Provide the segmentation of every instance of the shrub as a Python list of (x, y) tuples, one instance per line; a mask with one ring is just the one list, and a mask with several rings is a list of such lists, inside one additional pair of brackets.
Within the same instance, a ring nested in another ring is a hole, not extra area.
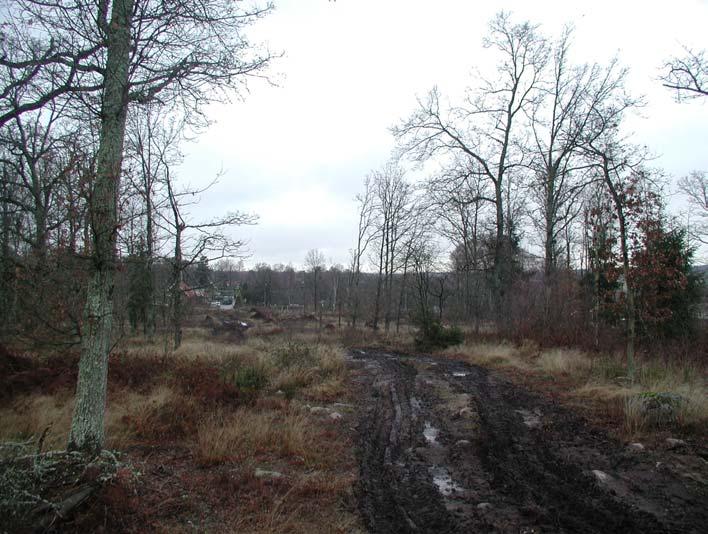
[(438, 320), (424, 320), (420, 322), (418, 333), (415, 338), (416, 349), (425, 350), (444, 349), (451, 346), (461, 344), (464, 340), (464, 333), (457, 327), (444, 327)]
[(274, 361), (279, 368), (284, 369), (294, 367), (312, 367), (317, 365), (317, 358), (311, 346), (303, 342), (292, 341), (280, 346), (275, 347), (272, 352)]
[(246, 365), (236, 370), (233, 376), (233, 383), (239, 390), (243, 390), (249, 392), (254, 392), (259, 391), (266, 387), (269, 381), (267, 370), (261, 365)]

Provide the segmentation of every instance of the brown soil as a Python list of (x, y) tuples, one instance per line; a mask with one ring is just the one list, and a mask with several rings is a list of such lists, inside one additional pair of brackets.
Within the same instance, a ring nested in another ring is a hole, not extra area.
[(553, 400), (538, 396), (490, 371), (464, 363), (430, 357), (394, 354), (373, 350), (354, 350), (351, 357), (356, 368), (360, 405), (358, 429), (358, 455), (360, 463), (359, 499), (361, 512), (370, 532), (535, 532), (610, 533), (703, 532), (708, 520), (708, 463), (689, 444), (681, 448), (635, 451)]

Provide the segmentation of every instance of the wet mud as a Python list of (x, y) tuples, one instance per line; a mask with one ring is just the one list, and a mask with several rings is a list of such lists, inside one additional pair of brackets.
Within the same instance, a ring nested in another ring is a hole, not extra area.
[(708, 494), (706, 461), (698, 456), (664, 451), (635, 451), (595, 428), (573, 412), (507, 381), (484, 368), (433, 357), (387, 353), (373, 350), (354, 350), (350, 353), (360, 399), (357, 429), (360, 474), (357, 492), (361, 512), (370, 533), (430, 532), (599, 533), (703, 533), (708, 523)]

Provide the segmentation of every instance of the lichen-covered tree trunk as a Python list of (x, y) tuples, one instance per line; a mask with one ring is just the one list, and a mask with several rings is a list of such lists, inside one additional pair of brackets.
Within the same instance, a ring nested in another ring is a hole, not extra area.
[(83, 322), (81, 352), (76, 393), (76, 399), (68, 445), (69, 450), (94, 453), (103, 449), (108, 365), (108, 355), (111, 343), (114, 273), (116, 265), (117, 200), (121, 170), (128, 99), (128, 72), (130, 52), (131, 22), (134, 0), (115, 0), (112, 6), (111, 21), (103, 27), (107, 35), (107, 60), (105, 69), (101, 116), (101, 128), (96, 171), (89, 208), (92, 236), (92, 254), (93, 272), (89, 282)]

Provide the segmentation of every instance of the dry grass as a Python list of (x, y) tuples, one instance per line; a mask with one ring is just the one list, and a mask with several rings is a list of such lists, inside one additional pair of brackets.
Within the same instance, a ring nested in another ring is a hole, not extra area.
[(465, 342), (464, 344), (446, 349), (443, 353), (449, 356), (462, 359), (471, 363), (483, 366), (500, 367), (513, 367), (521, 369), (527, 369), (531, 366), (522, 356), (521, 351), (512, 344), (504, 343), (495, 343)]
[(265, 361), (274, 370), (271, 382), (272, 392), (281, 391), (289, 398), (298, 394), (305, 398), (315, 400), (333, 400), (344, 394), (345, 388), (344, 384), (347, 373), (344, 357), (344, 350), (340, 345), (320, 342), (314, 343), (302, 341), (309, 338), (304, 336), (299, 336), (284, 343), (273, 347)]
[[(261, 532), (358, 532), (359, 525), (351, 491), (356, 478), (356, 466), (346, 426), (303, 408), (306, 402), (347, 402), (347, 369), (339, 331), (285, 330), (272, 324), (260, 324), (237, 342), (215, 336), (202, 327), (186, 328), (181, 349), (172, 352), (161, 335), (150, 340), (140, 337), (123, 339), (111, 357), (106, 430), (108, 447), (119, 450), (152, 451), (144, 459), (139, 452), (129, 452), (130, 458), (147, 463), (152, 454), (164, 455), (169, 463), (176, 456), (183, 462), (173, 475), (153, 480), (152, 470), (145, 469), (140, 485), (158, 485), (161, 491), (174, 491), (176, 504), (186, 495), (211, 509), (209, 531)], [(54, 374), (36, 373), (38, 380), (53, 380), (51, 391), (38, 383), (0, 405), (0, 440), (19, 441), (36, 440), (46, 430), (44, 450), (63, 448), (66, 443), (72, 414), (74, 377), (58, 383)], [(156, 531), (193, 531), (186, 527), (187, 508), (180, 507), (170, 517), (138, 509), (134, 519), (124, 518), (117, 521), (138, 522), (149, 516)], [(254, 478), (254, 467), (278, 470), (286, 474), (276, 482)]]
[(207, 465), (234, 461), (243, 462), (252, 461), (264, 455), (273, 455), (283, 458), (293, 457), (300, 458), (309, 465), (318, 461), (317, 431), (311, 419), (302, 410), (290, 409), (282, 411), (276, 410), (260, 410), (240, 409), (232, 413), (213, 413), (198, 427), (196, 436), (195, 453), (200, 464)]
[(354, 481), (352, 477), (338, 473), (316, 471), (293, 477), (288, 488), (274, 500), (273, 505), (250, 514), (239, 515), (231, 526), (232, 532), (247, 532), (257, 534), (304, 533), (339, 533), (356, 534), (365, 532), (358, 519), (351, 511), (342, 510), (338, 503), (343, 497), (353, 501), (351, 490)]
[(149, 432), (155, 438), (159, 438), (160, 427), (155, 425), (157, 419), (161, 413), (169, 413), (172, 406), (189, 404), (189, 399), (184, 399), (169, 386), (161, 385), (146, 394), (141, 394), (129, 391), (122, 391), (113, 398), (109, 399), (106, 416), (106, 430), (109, 448), (122, 449), (133, 443), (144, 438)]
[(537, 366), (544, 371), (553, 374), (563, 374), (577, 376), (588, 375), (592, 367), (592, 361), (586, 354), (581, 351), (573, 349), (556, 348), (541, 352), (536, 362)]
[(524, 344), (519, 347), (504, 343), (478, 343), (468, 341), (461, 346), (449, 348), (443, 352), (448, 356), (461, 359), (483, 366), (520, 371), (563, 380), (563, 384), (568, 387), (566, 393), (585, 404), (605, 405), (607, 413), (617, 414), (626, 437), (634, 437), (656, 429), (643, 407), (642, 396), (660, 393), (672, 395), (681, 399), (676, 405), (672, 425), (687, 431), (705, 429), (708, 424), (708, 390), (703, 374), (696, 365), (681, 363), (668, 363), (657, 361), (638, 361), (634, 382), (628, 379), (624, 362), (621, 355), (593, 355), (576, 349), (558, 348), (540, 351), (532, 344)]
[(323, 381), (310, 386), (303, 391), (303, 396), (308, 400), (318, 402), (333, 402), (339, 400), (345, 395), (347, 387), (346, 379), (339, 375), (329, 377)]
[[(176, 406), (188, 407), (192, 401), (179, 395), (167, 386), (160, 386), (145, 394), (122, 390), (110, 396), (106, 416), (107, 447), (114, 449), (121, 449), (133, 443), (149, 438), (155, 440), (161, 437), (160, 433), (169, 433), (175, 429), (169, 423), (184, 424), (184, 410), (174, 410)], [(10, 406), (0, 409), (0, 441), (23, 441), (31, 438), (38, 439), (46, 431), (43, 442), (45, 450), (60, 449), (66, 445), (70, 426), (74, 401), (72, 395), (35, 395), (25, 396), (15, 400)], [(169, 421), (171, 415), (176, 419)]]
[(10, 406), (0, 409), (0, 441), (25, 441), (33, 438), (38, 440), (45, 431), (43, 447), (46, 450), (63, 448), (67, 443), (74, 401), (73, 397), (65, 395), (58, 396), (40, 395), (30, 395), (16, 399)]

